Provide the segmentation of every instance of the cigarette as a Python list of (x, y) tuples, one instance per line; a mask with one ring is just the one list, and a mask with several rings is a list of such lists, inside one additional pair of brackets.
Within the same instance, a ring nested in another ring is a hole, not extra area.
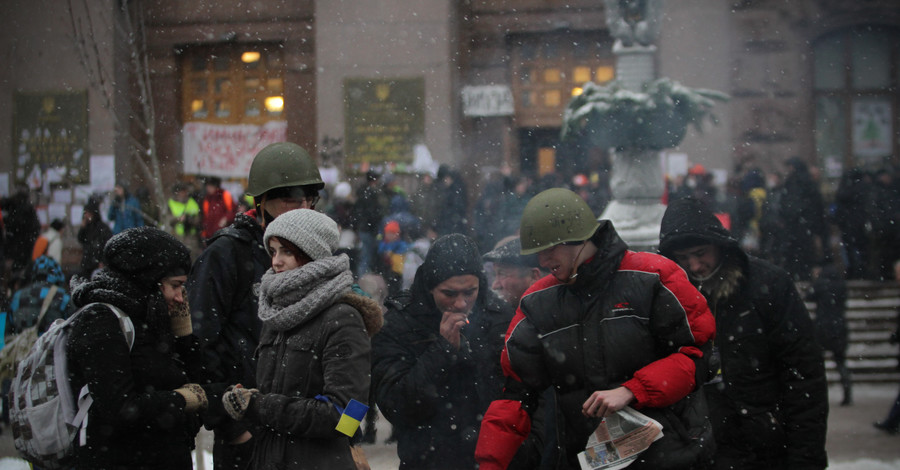
[(470, 322), (467, 317), (465, 320), (466, 324), (469, 324)]

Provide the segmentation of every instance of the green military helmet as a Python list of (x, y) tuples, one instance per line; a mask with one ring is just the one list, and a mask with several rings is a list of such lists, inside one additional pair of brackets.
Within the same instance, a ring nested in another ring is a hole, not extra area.
[(528, 255), (533, 254), (562, 243), (583, 241), (589, 239), (596, 231), (600, 225), (592, 211), (585, 201), (577, 194), (567, 189), (561, 188), (552, 188), (539, 193), (530, 200), (523, 211), (520, 226), (521, 254)]
[(252, 162), (249, 173), (247, 193), (256, 198), (275, 188), (299, 186), (315, 186), (316, 190), (324, 188), (324, 183), (314, 161), (306, 150), (296, 144), (287, 142), (272, 143), (259, 151)]

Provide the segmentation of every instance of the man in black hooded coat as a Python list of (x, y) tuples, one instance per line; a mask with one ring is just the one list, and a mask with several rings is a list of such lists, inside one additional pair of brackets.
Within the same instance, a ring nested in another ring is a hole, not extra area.
[[(514, 311), (490, 291), (483, 269), (482, 258), (474, 241), (461, 234), (450, 234), (437, 239), (417, 271), (411, 288), (388, 300), (384, 327), (373, 339), (373, 370), (372, 383), (379, 408), (394, 427), (398, 442), (399, 469), (477, 469), (474, 455), (482, 416), (492, 401), (500, 397), (504, 381), (499, 361), (505, 333)], [(539, 454), (541, 441), (538, 437), (524, 444), (511, 468), (535, 468)], [(458, 292), (434, 293), (443, 288), (445, 280), (468, 278), (476, 284)], [(440, 294), (455, 298), (451, 311), (444, 311), (435, 301)], [(448, 334), (456, 344), (444, 335), (449, 324), (458, 322), (456, 335)]]
[(670, 203), (662, 219), (659, 252), (683, 267), (705, 297), (716, 320), (716, 335), (713, 358), (721, 366), (710, 371), (711, 378), (705, 386), (717, 447), (714, 468), (823, 469), (828, 465), (825, 444), (828, 409), (827, 386), (821, 349), (816, 342), (813, 324), (801, 297), (787, 272), (767, 262), (744, 254), (738, 243), (711, 212), (699, 201), (688, 198)]

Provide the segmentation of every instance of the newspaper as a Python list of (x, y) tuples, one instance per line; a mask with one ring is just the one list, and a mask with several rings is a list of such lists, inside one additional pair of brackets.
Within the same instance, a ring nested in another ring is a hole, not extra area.
[(582, 470), (590, 470), (605, 469), (612, 470), (626, 467), (636, 460), (639, 454), (645, 450), (655, 441), (663, 436), (661, 424), (645, 415), (629, 407), (625, 408), (605, 418), (591, 435), (588, 441), (585, 451), (579, 453), (578, 458)]

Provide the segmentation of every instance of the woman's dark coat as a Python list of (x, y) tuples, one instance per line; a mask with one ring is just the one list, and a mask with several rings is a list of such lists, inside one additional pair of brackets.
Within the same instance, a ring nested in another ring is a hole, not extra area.
[[(116, 273), (103, 269), (91, 281), (75, 286), (73, 298), (76, 305), (83, 306), (96, 302), (110, 303), (121, 309), (133, 322), (135, 333), (134, 344), (130, 351), (116, 316), (108, 307), (99, 304), (89, 306), (73, 321), (67, 346), (72, 389), (76, 394), (86, 382), (94, 399), (88, 415), (87, 444), (76, 451), (77, 469), (192, 469), (191, 453), (201, 422), (196, 413), (184, 412), (185, 398), (173, 391), (188, 383), (201, 383), (201, 362), (196, 338), (192, 335), (176, 339), (167, 328), (168, 314), (162, 294), (157, 290), (148, 292)], [(210, 404), (215, 407), (220, 397), (208, 396)]]
[[(351, 398), (365, 403), (369, 395), (370, 375), (370, 335), (376, 332), (382, 321), (381, 307), (373, 300), (354, 294), (347, 294), (338, 302), (289, 330), (280, 332), (269, 326), (263, 328), (258, 351), (257, 382), (260, 393), (254, 397), (242, 422), (249, 426), (255, 442), (251, 468), (260, 470), (317, 469), (323, 470), (356, 469), (350, 450), (350, 440), (335, 429), (341, 416), (334, 405), (345, 407)], [(328, 401), (316, 397), (328, 397)]]

